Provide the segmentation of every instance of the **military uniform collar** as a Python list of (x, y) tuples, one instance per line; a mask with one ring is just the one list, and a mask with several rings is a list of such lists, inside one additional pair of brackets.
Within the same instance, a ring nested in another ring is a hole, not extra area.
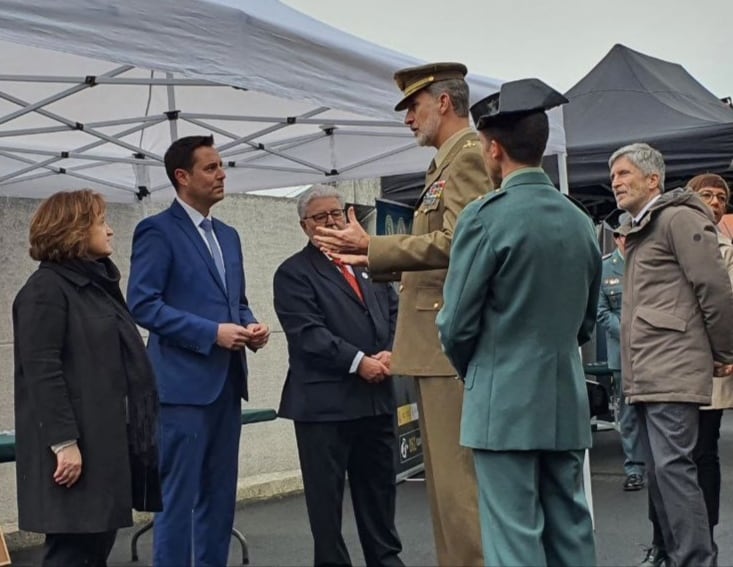
[(540, 173), (545, 174), (545, 171), (540, 167), (523, 167), (512, 172), (504, 178), (503, 177), (501, 188), (504, 189), (510, 182), (513, 178), (519, 175), (527, 173)]
[(449, 137), (440, 147), (433, 160), (437, 169), (440, 169), (443, 162), (455, 146), (459, 143), (460, 139), (468, 133), (474, 132), (469, 126), (458, 131)]

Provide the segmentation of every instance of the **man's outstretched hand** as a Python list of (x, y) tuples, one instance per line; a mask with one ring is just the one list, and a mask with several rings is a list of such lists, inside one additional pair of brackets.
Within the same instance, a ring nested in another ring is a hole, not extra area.
[[(358, 221), (353, 207), (349, 207), (347, 211), (348, 223), (344, 229), (335, 229), (322, 226), (316, 227), (316, 233), (313, 238), (318, 244), (322, 250), (330, 255), (342, 254), (343, 255), (353, 254), (358, 255), (365, 255), (368, 250), (370, 236), (363, 228)], [(347, 263), (353, 264), (343, 257), (338, 258)]]

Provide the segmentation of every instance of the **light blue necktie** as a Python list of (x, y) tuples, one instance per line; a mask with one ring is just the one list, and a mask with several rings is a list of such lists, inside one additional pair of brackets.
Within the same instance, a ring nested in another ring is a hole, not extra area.
[(205, 217), (200, 223), (200, 226), (203, 230), (213, 258), (215, 265), (225, 289), (226, 289), (225, 269), (222, 254), (214, 237), (212, 221)]

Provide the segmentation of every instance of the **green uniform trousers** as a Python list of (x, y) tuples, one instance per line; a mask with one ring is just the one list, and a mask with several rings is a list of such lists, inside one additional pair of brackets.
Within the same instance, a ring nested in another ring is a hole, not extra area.
[(583, 487), (583, 467), (584, 451), (494, 451), (473, 449), (479, 493), (479, 508), (485, 565), (506, 567), (517, 566), (574, 566), (593, 567), (596, 563), (592, 521)]

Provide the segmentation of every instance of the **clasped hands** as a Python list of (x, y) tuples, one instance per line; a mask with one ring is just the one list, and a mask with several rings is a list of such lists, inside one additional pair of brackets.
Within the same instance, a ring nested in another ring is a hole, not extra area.
[(349, 207), (347, 211), (348, 224), (342, 229), (335, 229), (322, 226), (316, 227), (314, 238), (324, 253), (347, 264), (366, 267), (368, 265), (367, 254), (370, 238), (369, 234), (365, 231), (358, 221), (353, 207)]
[(726, 364), (719, 362), (714, 362), (714, 372), (713, 377), (724, 377), (733, 374), (733, 364)]
[(259, 323), (254, 323), (244, 326), (233, 323), (221, 323), (218, 327), (216, 340), (216, 344), (223, 348), (230, 350), (241, 350), (247, 347), (254, 351), (264, 347), (267, 343), (270, 335), (270, 331), (267, 325)]
[(383, 351), (371, 356), (364, 355), (357, 368), (357, 373), (361, 378), (370, 383), (379, 383), (391, 375), (391, 351)]

